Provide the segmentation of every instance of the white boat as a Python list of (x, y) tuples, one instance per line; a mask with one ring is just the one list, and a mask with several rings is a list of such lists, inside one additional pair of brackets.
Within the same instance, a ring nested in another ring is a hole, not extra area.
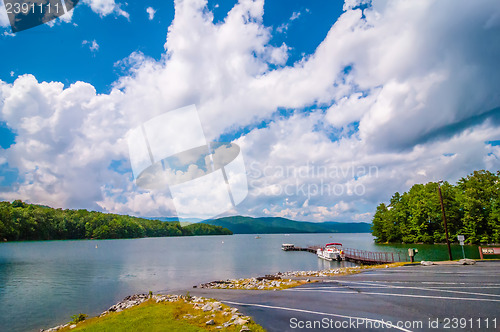
[(285, 251), (293, 250), (295, 246), (293, 245), (295, 244), (282, 244), (282, 245), (281, 249)]
[(335, 260), (340, 261), (344, 259), (344, 254), (341, 247), (342, 247), (342, 243), (329, 243), (324, 246), (324, 247), (317, 249), (317, 255), (318, 257), (326, 260), (331, 261)]

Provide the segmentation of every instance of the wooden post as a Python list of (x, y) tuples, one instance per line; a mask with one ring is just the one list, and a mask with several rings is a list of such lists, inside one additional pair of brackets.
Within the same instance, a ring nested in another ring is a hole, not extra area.
[(438, 181), (438, 190), (440, 201), (444, 226), (446, 241), (448, 249), (449, 256), (449, 260), (452, 261), (452, 256), (449, 239), (448, 234), (447, 223), (444, 206), (441, 189), (440, 184), (442, 181)]
[(480, 258), (482, 261), (483, 259), (482, 247), (481, 246), (477, 247), (479, 248)]

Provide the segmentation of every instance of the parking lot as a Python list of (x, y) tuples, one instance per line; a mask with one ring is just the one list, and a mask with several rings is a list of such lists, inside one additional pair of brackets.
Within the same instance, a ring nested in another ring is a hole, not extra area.
[(442, 265), (424, 266), (416, 265), (385, 269), (375, 269), (353, 275), (324, 278), (319, 282), (281, 291), (198, 290), (195, 294), (217, 298), (228, 304), (239, 308), (241, 312), (251, 316), (268, 331), (314, 331), (337, 330), (370, 330), (377, 331), (391, 329), (403, 331), (433, 331), (437, 330), (486, 331), (500, 331), (500, 261), (482, 261), (474, 265)]

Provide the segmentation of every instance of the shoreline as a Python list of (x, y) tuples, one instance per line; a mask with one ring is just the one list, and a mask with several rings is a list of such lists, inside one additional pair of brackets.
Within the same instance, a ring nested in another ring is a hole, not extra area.
[[(138, 294), (130, 295), (110, 307), (97, 316), (82, 321), (99, 319), (114, 313), (119, 313), (139, 306), (149, 301), (157, 303), (170, 302), (175, 303), (180, 301), (192, 306), (201, 313), (207, 313), (213, 315), (223, 311), (225, 322), (215, 327), (219, 330), (234, 325), (240, 326), (242, 331), (250, 331), (245, 324), (254, 324), (261, 327), (253, 322), (253, 317), (243, 315), (237, 309), (226, 305), (215, 297), (207, 298), (200, 296), (189, 296), (189, 289), (215, 289), (257, 291), (278, 291), (311, 283), (321, 282), (326, 278), (356, 274), (375, 269), (388, 269), (398, 267), (416, 265), (428, 266), (433, 265), (474, 265), (477, 261), (468, 259), (455, 261), (424, 261), (412, 263), (404, 262), (375, 265), (359, 265), (355, 266), (320, 270), (279, 272), (261, 277), (219, 280), (195, 285), (190, 288), (176, 291), (172, 294), (152, 294)], [(40, 329), (40, 331), (49, 332), (72, 330), (80, 324), (71, 322), (46, 329)], [(181, 321), (190, 323), (195, 316), (187, 314), (180, 318)], [(214, 324), (210, 319), (205, 322), (207, 328)], [(187, 295), (180, 295), (184, 290)], [(485, 262), (496, 259), (486, 259)]]
[[(332, 276), (350, 275), (360, 273), (366, 270), (384, 268), (389, 268), (407, 265), (407, 262), (376, 265), (366, 265), (319, 270), (278, 272), (274, 274), (261, 277), (220, 280), (194, 285), (190, 288), (184, 289), (225, 289), (262, 291), (278, 291), (310, 283), (319, 282), (318, 278)], [(90, 319), (96, 319), (104, 317), (111, 313), (118, 313), (138, 306), (150, 300), (154, 300), (157, 303), (164, 302), (187, 301), (194, 300), (194, 304), (202, 302), (215, 302), (219, 303), (218, 299), (190, 296), (188, 290), (186, 295), (180, 295), (184, 290), (173, 292), (177, 294), (154, 294), (151, 291), (150, 294), (135, 294), (127, 296), (123, 300), (116, 303), (98, 315), (84, 320), (82, 322), (88, 321)], [(78, 327), (78, 323), (69, 322), (45, 329), (41, 328), (39, 332), (50, 332), (61, 331), (65, 329), (72, 329)], [(250, 319), (244, 319), (251, 323), (252, 317), (244, 316)], [(238, 309), (229, 307), (232, 310), (236, 313)], [(183, 319), (191, 319), (188, 317)]]
[[(47, 329), (40, 329), (40, 332), (46, 332), (65, 331), (74, 329), (83, 325), (89, 325), (102, 323), (102, 319), (116, 319), (117, 315), (121, 313), (126, 313), (130, 314), (130, 310), (136, 308), (143, 306), (161, 305), (177, 307), (182, 306), (184, 311), (181, 311), (181, 317), (176, 319), (182, 324), (187, 323), (187, 324), (199, 321), (194, 326), (200, 326), (200, 319), (202, 326), (211, 327), (212, 325), (216, 329), (221, 329), (234, 326), (241, 332), (248, 332), (254, 330), (264, 330), (253, 321), (252, 317), (243, 315), (237, 308), (230, 307), (214, 299), (199, 296), (181, 295), (167, 295), (157, 294), (155, 295), (151, 294), (137, 294), (128, 296), (123, 300), (115, 304), (97, 316), (78, 321), (74, 321)], [(137, 320), (137, 315), (133, 317)]]

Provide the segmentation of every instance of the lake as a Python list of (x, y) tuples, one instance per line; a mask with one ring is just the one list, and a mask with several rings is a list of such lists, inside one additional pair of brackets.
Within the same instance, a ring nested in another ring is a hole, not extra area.
[[(44, 241), (0, 243), (0, 325), (4, 331), (36, 331), (70, 321), (73, 314), (85, 313), (90, 316), (97, 315), (128, 295), (149, 292), (166, 292), (189, 288), (200, 283), (220, 279), (263, 276), (261, 275), (294, 270), (314, 270), (353, 265), (347, 262), (326, 262), (307, 252), (285, 252), (280, 249), (282, 243), (292, 243), (298, 246), (316, 245), (331, 242), (341, 242), (346, 247), (372, 251), (398, 251), (407, 252), (407, 247), (419, 248), (418, 260), (441, 260), (448, 259), (446, 245), (375, 245), (371, 234), (359, 233), (342, 234), (266, 234), (257, 239), (252, 235), (177, 237), (111, 240)], [(465, 246), (467, 258), (479, 258), (477, 246)], [(457, 245), (453, 247), (453, 257), (462, 258), (461, 247)]]

